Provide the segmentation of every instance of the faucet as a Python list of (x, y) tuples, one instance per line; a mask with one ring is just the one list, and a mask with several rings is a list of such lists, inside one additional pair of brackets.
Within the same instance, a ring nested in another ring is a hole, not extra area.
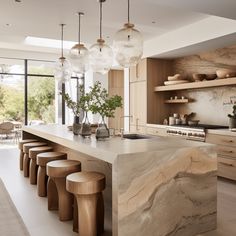
[[(121, 119), (124, 118), (133, 118), (133, 116), (131, 115), (123, 115), (125, 116), (120, 116), (120, 122), (121, 124)], [(124, 128), (120, 128), (121, 138), (122, 140), (123, 138), (124, 132)]]

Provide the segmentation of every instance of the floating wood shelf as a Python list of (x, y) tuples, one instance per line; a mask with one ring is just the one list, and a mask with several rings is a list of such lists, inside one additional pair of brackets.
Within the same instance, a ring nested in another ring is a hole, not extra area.
[(225, 86), (232, 85), (236, 85), (236, 77), (232, 77), (234, 78), (219, 79), (211, 80), (212, 81), (207, 81), (193, 82), (180, 84), (163, 86), (159, 86), (155, 87), (154, 91), (156, 92), (163, 91), (183, 90), (190, 89), (206, 88), (215, 87)]
[(188, 103), (189, 101), (189, 99), (173, 99), (169, 100), (165, 100), (165, 103), (170, 104), (177, 104)]

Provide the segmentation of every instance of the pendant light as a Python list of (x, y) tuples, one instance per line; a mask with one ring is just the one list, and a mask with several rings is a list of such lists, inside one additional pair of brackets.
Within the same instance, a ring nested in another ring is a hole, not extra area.
[(128, 0), (128, 21), (125, 25), (124, 23), (124, 28), (123, 28), (116, 33), (113, 42), (113, 47), (116, 61), (121, 65), (121, 66), (126, 67), (134, 66), (140, 61), (143, 54), (143, 40), (142, 35), (139, 31), (134, 28), (134, 24), (130, 23), (130, 0)]
[(78, 43), (73, 46), (70, 51), (69, 58), (70, 56), (70, 63), (71, 61), (73, 71), (78, 74), (84, 74), (89, 68), (89, 52), (87, 48), (81, 43), (81, 39), (80, 35), (81, 31), (81, 16), (85, 15), (84, 14), (83, 12), (78, 12), (79, 22), (78, 41)]
[(102, 74), (106, 74), (110, 69), (112, 67), (113, 61), (113, 53), (111, 48), (106, 44), (105, 45), (105, 41), (102, 37), (102, 5), (105, 0), (98, 0), (100, 4), (100, 37), (95, 44), (90, 47), (90, 63), (91, 67), (94, 72)]
[(63, 44), (64, 28), (65, 24), (60, 24), (61, 28), (61, 57), (56, 61), (54, 71), (54, 76), (56, 80), (61, 82), (63, 83), (70, 80), (72, 72), (71, 70), (71, 66), (68, 60), (64, 57), (63, 48)]

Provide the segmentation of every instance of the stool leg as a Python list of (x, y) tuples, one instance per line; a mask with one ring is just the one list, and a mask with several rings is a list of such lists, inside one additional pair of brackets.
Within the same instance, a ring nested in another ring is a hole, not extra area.
[(20, 150), (20, 169), (22, 172), (23, 168), (23, 164), (24, 154), (22, 150)]
[(79, 227), (79, 232), (80, 236), (96, 236), (100, 234), (98, 234), (97, 219), (97, 206), (99, 202), (99, 194), (93, 194), (91, 195), (76, 195), (78, 205), (78, 209), (79, 215), (78, 213), (79, 219), (79, 223), (78, 221)]
[(37, 180), (37, 188), (38, 196), (42, 197), (46, 197), (47, 195), (46, 183), (47, 183), (46, 167), (44, 166), (40, 166), (38, 167)]
[(66, 189), (66, 178), (62, 177), (64, 178), (54, 178), (55, 183), (57, 188), (58, 194), (59, 212), (59, 219), (62, 221), (72, 220), (73, 216), (73, 211), (72, 207), (73, 203), (73, 194), (69, 193)]
[(103, 233), (104, 231), (104, 201), (102, 192), (97, 194), (98, 196), (97, 212), (97, 227), (99, 235)]
[(29, 172), (30, 184), (32, 184), (36, 185), (37, 183), (37, 172), (38, 166), (36, 164), (36, 160), (34, 159), (30, 159), (30, 165)]
[(73, 213), (73, 231), (78, 233), (79, 232), (78, 227), (78, 206), (77, 199), (78, 198), (74, 197)]
[(48, 180), (47, 186), (48, 202), (48, 210), (58, 210), (58, 194), (57, 190), (56, 185), (53, 179), (49, 177)]
[(29, 177), (29, 163), (30, 161), (29, 156), (26, 152), (24, 155), (23, 167), (24, 177)]

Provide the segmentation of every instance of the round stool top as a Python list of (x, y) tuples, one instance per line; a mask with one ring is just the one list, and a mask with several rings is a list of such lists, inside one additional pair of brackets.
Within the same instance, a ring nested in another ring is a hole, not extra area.
[(18, 148), (21, 150), (23, 150), (23, 145), (27, 143), (33, 142), (37, 142), (37, 140), (35, 139), (23, 139), (25, 140), (20, 140), (18, 144)]
[(25, 153), (29, 153), (29, 149), (31, 148), (43, 146), (47, 146), (47, 143), (41, 142), (34, 142), (30, 143), (27, 143), (23, 145), (23, 152)]
[(47, 170), (47, 175), (51, 177), (56, 177), (60, 178), (61, 177), (65, 177), (70, 174), (76, 172), (81, 171), (81, 163), (80, 161), (70, 160), (58, 160), (54, 161), (48, 162), (46, 166)]
[(29, 158), (34, 159), (36, 159), (36, 156), (41, 153), (44, 152), (48, 152), (53, 151), (53, 148), (49, 146), (42, 146), (38, 147), (35, 147), (30, 149), (29, 152)]
[(37, 158), (37, 165), (42, 166), (46, 166), (47, 163), (51, 161), (63, 159), (67, 159), (67, 155), (66, 153), (56, 152), (45, 152), (38, 154), (36, 160)]
[(74, 194), (84, 195), (88, 194), (92, 194), (100, 192), (104, 190), (105, 188), (106, 182), (105, 175), (101, 173), (97, 172), (76, 172), (78, 173), (74, 173), (67, 176), (66, 181), (66, 190)]

